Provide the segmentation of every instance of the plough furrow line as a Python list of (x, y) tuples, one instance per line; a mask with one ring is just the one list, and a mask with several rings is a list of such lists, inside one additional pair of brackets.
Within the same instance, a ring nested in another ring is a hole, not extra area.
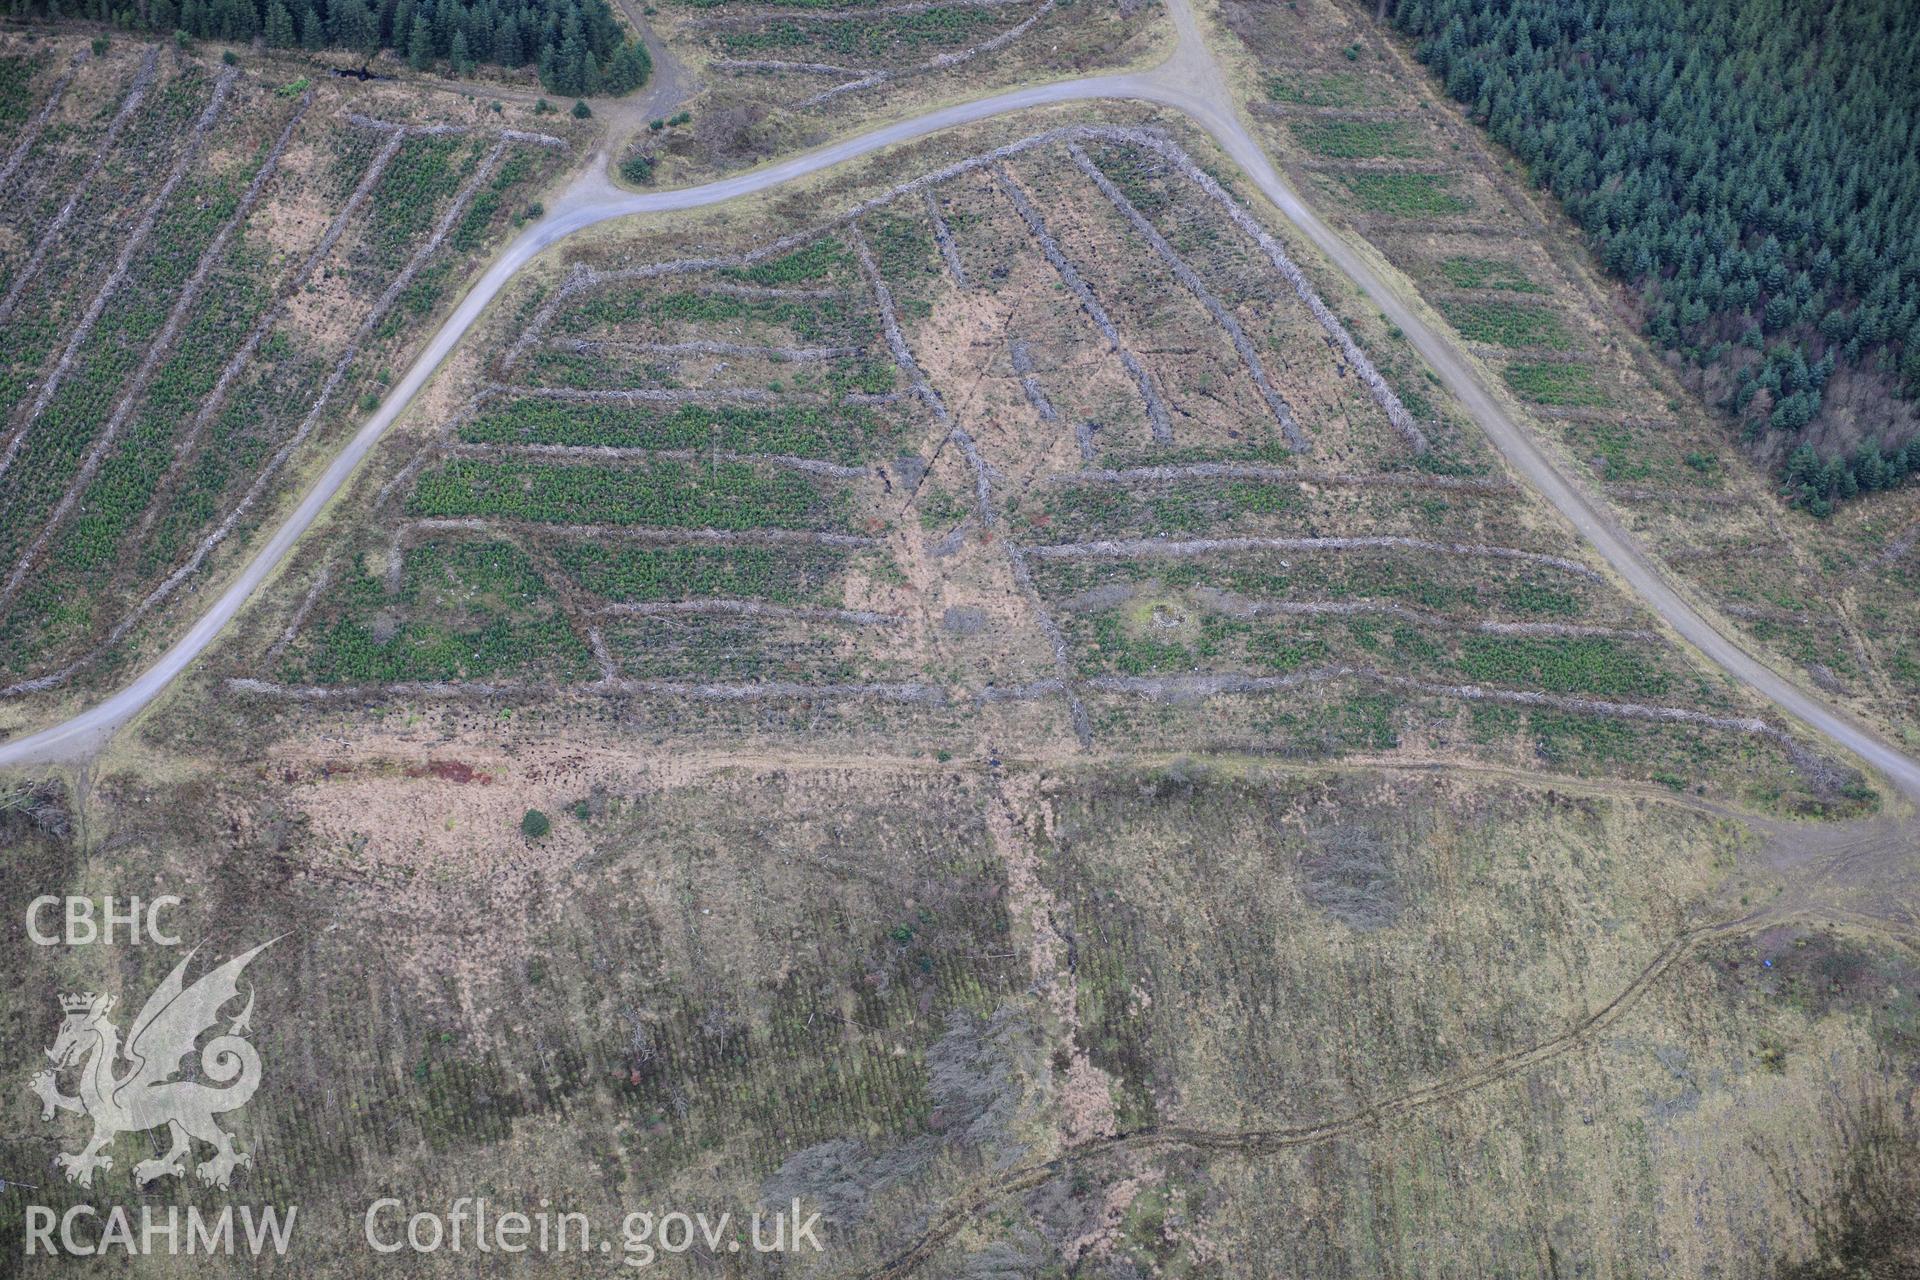
[(688, 528), (586, 524), (565, 524), (469, 517), (426, 517), (409, 520), (404, 526), (424, 532), (510, 532), (525, 535), (549, 535), (588, 539), (622, 540), (654, 545), (699, 544), (758, 546), (810, 545), (840, 548), (869, 548), (881, 545), (882, 540), (871, 536), (812, 530), (765, 528), (741, 529)]
[(1217, 479), (1294, 483), (1332, 487), (1372, 487), (1402, 489), (1423, 489), (1496, 496), (1516, 496), (1519, 491), (1507, 482), (1409, 472), (1328, 473), (1258, 463), (1219, 462), (1117, 469), (1085, 469), (1051, 474), (1046, 482), (1052, 485), (1100, 484), (1121, 486)]
[(559, 459), (612, 462), (738, 463), (798, 471), (834, 479), (851, 480), (866, 478), (870, 474), (865, 468), (819, 459), (789, 455), (749, 453), (726, 450), (660, 449), (633, 447), (527, 443), (523, 444), (454, 444), (442, 450), (445, 455), (466, 458), (483, 458), (506, 456), (547, 457)]
[(1091, 723), (1080, 693), (1068, 642), (1034, 584), (1022, 548), (1009, 539), (1007, 550), (1016, 585), (1026, 598), (1049, 645), (1057, 676), (1058, 687), (1068, 700), (1071, 723), (1082, 750), (1091, 748), (1093, 741)]
[(590, 389), (554, 386), (524, 386), (496, 383), (484, 388), (489, 394), (587, 403), (726, 403), (730, 402), (771, 403), (776, 400), (775, 394), (762, 388), (740, 387), (708, 389), (653, 388)]
[(996, 163), (993, 168), (993, 177), (996, 185), (1014, 206), (1045, 257), (1105, 339), (1137, 386), (1147, 411), (1154, 439), (1161, 444), (1171, 444), (1173, 440), (1170, 416), (1144, 368), (1123, 341), (1108, 314), (1084, 279), (1055, 241), (1042, 216), (1002, 166)]
[[(376, 155), (350, 195), (294, 275), (283, 284), (273, 304), (266, 309), (230, 357), (176, 446), (173, 458), (159, 488), (164, 492), (176, 482), (205, 432), (225, 406), (227, 394), (241, 373), (247, 368), (282, 315), (289, 300), (302, 289), (340, 239), (353, 215), (365, 201), (404, 142), (404, 135), (396, 132)], [(143, 538), (149, 532), (162, 503), (150, 503), (138, 534)]]
[(1248, 599), (1202, 586), (1195, 595), (1203, 606), (1236, 618), (1283, 617), (1380, 617), (1443, 630), (1505, 636), (1563, 638), (1600, 638), (1656, 644), (1662, 639), (1656, 631), (1567, 623), (1461, 619), (1430, 610), (1395, 604), (1364, 601), (1316, 601)]
[(1086, 686), (1099, 692), (1138, 696), (1157, 701), (1194, 701), (1218, 695), (1263, 694), (1346, 680), (1458, 700), (1550, 709), (1605, 718), (1667, 724), (1684, 724), (1766, 738), (1792, 751), (1795, 744), (1783, 730), (1757, 717), (1724, 716), (1683, 707), (1590, 699), (1537, 691), (1428, 681), (1343, 663), (1269, 677), (1238, 672), (1151, 676), (1095, 676), (1085, 679)]
[(269, 662), (275, 661), (293, 644), (318, 601), (330, 583), (333, 565), (330, 559), (320, 565), (312, 583), (280, 636), (266, 653), (265, 660)]
[(1198, 301), (1230, 339), (1261, 396), (1290, 447), (1296, 453), (1308, 453), (1310, 446), (1284, 399), (1272, 385), (1261, 358), (1240, 323), (1125, 194), (1117, 188), (1076, 143), (1068, 143), (1068, 151), (1080, 171), (1087, 176), (1171, 270), (1177, 280)]
[(1057, 420), (1057, 413), (1040, 384), (1029, 348), (1023, 340), (1015, 339), (1009, 343), (1009, 353), (1012, 366), (1020, 379), (1024, 394), (1043, 422), (1052, 423)]
[(1689, 926), (1664, 944), (1613, 999), (1557, 1035), (1516, 1050), (1491, 1055), (1476, 1066), (1400, 1094), (1362, 1105), (1319, 1122), (1264, 1129), (1214, 1130), (1175, 1125), (1157, 1126), (1088, 1140), (1048, 1158), (996, 1174), (960, 1193), (909, 1245), (866, 1276), (864, 1280), (904, 1280), (971, 1221), (1008, 1196), (1034, 1189), (1067, 1174), (1076, 1164), (1105, 1157), (1177, 1149), (1258, 1154), (1323, 1143), (1377, 1127), (1380, 1121), (1410, 1114), (1518, 1076), (1592, 1042), (1596, 1035), (1618, 1021), (1699, 944), (1752, 930), (1754, 916)]
[[(142, 361), (62, 497), (0, 591), (0, 611), (9, 604), (34, 565), (92, 481), (158, 367), (169, 354), (178, 335), (236, 228), (249, 216), (263, 188), (276, 170), (287, 144), (312, 98), (307, 93), (253, 178), (234, 211), (204, 249), (158, 333), (149, 344)], [(116, 265), (115, 272), (95, 301), (87, 328), (103, 308), (108, 295), (125, 276), (132, 257), (151, 232), (162, 205), (184, 177), (233, 82), (236, 70), (229, 67), (217, 84), (215, 94), (187, 148)], [(50, 400), (52, 380), (43, 394)]]
[(570, 145), (565, 139), (553, 135), (516, 129), (495, 130), (473, 125), (443, 124), (407, 124), (379, 119), (355, 112), (347, 112), (343, 117), (352, 126), (376, 132), (393, 134), (406, 138), (476, 135), (489, 136), (503, 142), (518, 142), (556, 149), (569, 149)]
[[(506, 144), (498, 141), (445, 211), (427, 240), (423, 242), (364, 318), (299, 427), (270, 458), (247, 491), (216, 528), (196, 546), (195, 551), (110, 632), (105, 648), (117, 643), (146, 614), (172, 594), (232, 532), (264, 494), (288, 459), (300, 448), (324, 416), (335, 392), (343, 383), (362, 346), (460, 218), (480, 185), (489, 179)], [(381, 155), (390, 158), (405, 136), (397, 133)], [(370, 187), (364, 178), (355, 195)]]
[(780, 73), (843, 76), (863, 78), (877, 74), (873, 68), (852, 68), (823, 63), (743, 59), (720, 59), (707, 64), (715, 70), (755, 73)]
[(1034, 13), (1017, 25), (969, 48), (937, 56), (923, 63), (908, 67), (884, 69), (872, 72), (858, 79), (839, 85), (803, 100), (798, 104), (800, 109), (819, 105), (843, 94), (862, 91), (908, 76), (940, 71), (964, 64), (982, 55), (997, 51), (1023, 36), (1039, 21), (1055, 8), (1056, 0), (1045, 0)]
[(943, 259), (955, 284), (963, 289), (968, 287), (969, 283), (950, 227), (941, 211), (933, 191), (929, 188), (922, 193), (935, 238)]
[(1325, 305), (1312, 284), (1275, 238), (1177, 144), (1151, 130), (1109, 126), (1097, 130), (1106, 137), (1144, 146), (1167, 158), (1186, 178), (1222, 206), (1236, 226), (1255, 241), (1359, 375), (1393, 427), (1402, 435), (1416, 454), (1424, 454), (1429, 446), (1424, 433), (1338, 317)]
[[(770, 700), (804, 702), (862, 700), (937, 706), (949, 703), (947, 691), (941, 686), (918, 682), (809, 684), (790, 681), (743, 683), (696, 682), (655, 679), (614, 678), (568, 687), (565, 691), (592, 694), (663, 696), (722, 702), (744, 702)], [(349, 701), (410, 697), (437, 700), (490, 699), (508, 696), (548, 695), (561, 691), (545, 685), (519, 681), (441, 681), (337, 686), (293, 685), (247, 677), (229, 677), (224, 683), (229, 692), (306, 702)]]
[[(1031, 3), (1035, 0), (918, 0), (912, 3), (893, 4), (865, 8), (815, 9), (779, 13), (783, 20), (799, 22), (828, 22), (870, 18), (874, 16), (902, 16), (955, 8), (988, 8), (1017, 7)], [(765, 12), (747, 12), (704, 18), (690, 25), (702, 29), (708, 29), (757, 24), (767, 21)]]
[(549, 341), (551, 348), (578, 354), (624, 354), (669, 356), (690, 355), (707, 355), (743, 358), (760, 358), (782, 363), (811, 363), (858, 357), (864, 349), (856, 346), (786, 347), (746, 344), (713, 340), (698, 340), (672, 343), (556, 338)]
[(1568, 558), (1506, 547), (1481, 544), (1446, 543), (1394, 535), (1356, 537), (1245, 537), (1181, 540), (1154, 538), (1095, 540), (1075, 543), (1035, 544), (1025, 547), (1026, 554), (1044, 559), (1184, 558), (1222, 552), (1274, 551), (1300, 552), (1390, 549), (1422, 551), (1437, 554), (1487, 558), (1537, 564), (1594, 581), (1602, 580), (1599, 572)]
[(157, 45), (152, 47), (142, 61), (128, 92), (68, 198), (46, 226), (27, 261), (14, 278), (4, 299), (0, 299), (0, 327), (7, 325), (27, 286), (37, 277), (54, 245), (59, 239), (112, 152), (126, 126), (145, 99), (156, 76), (159, 49)]
[(871, 627), (895, 627), (903, 625), (906, 620), (900, 615), (873, 611), (814, 605), (782, 605), (750, 600), (722, 599), (704, 599), (681, 601), (615, 602), (600, 607), (596, 612), (603, 616), (622, 617), (725, 616), (826, 623)]
[(58, 108), (77, 70), (77, 62), (60, 75), (51, 89), (48, 97), (22, 130), (4, 165), (0, 165), (0, 194), (4, 194), (7, 187), (40, 137), (53, 114)]

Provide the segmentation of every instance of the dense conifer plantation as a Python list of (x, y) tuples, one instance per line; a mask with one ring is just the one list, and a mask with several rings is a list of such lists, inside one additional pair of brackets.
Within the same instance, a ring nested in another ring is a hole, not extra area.
[(273, 47), (340, 48), (371, 54), (382, 48), (394, 49), (419, 70), (445, 62), (459, 75), (484, 62), (510, 67), (537, 65), (542, 83), (553, 92), (571, 96), (628, 93), (644, 84), (652, 68), (645, 46), (625, 38), (606, 0), (147, 0), (143, 19), (138, 6), (101, 0), (11, 0), (14, 16), (83, 17), (166, 33), (181, 29), (195, 38), (244, 41), (261, 35)]
[[(1753, 436), (1786, 432), (1793, 446), (1787, 478), (1798, 500), (1819, 511), (1854, 492), (1898, 483), (1920, 468), (1920, 446), (1908, 446), (1912, 429), (1854, 431), (1837, 445), (1823, 429), (1823, 392), (1837, 367), (1858, 370), (1900, 400), (1920, 396), (1920, 5), (1896, 0), (1809, 4), (1796, 0), (1400, 0), (1394, 16), (1453, 95), (1524, 161), (1588, 232), (1606, 267), (1643, 291), (1648, 336), (1709, 369), (1724, 362), (1728, 404)], [(1886, 421), (1913, 421), (1889, 404)]]

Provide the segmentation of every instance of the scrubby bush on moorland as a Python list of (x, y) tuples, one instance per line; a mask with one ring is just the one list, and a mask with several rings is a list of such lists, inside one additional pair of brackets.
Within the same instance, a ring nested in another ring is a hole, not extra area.
[(627, 156), (621, 163), (620, 172), (623, 179), (638, 186), (651, 183), (657, 161), (653, 154), (636, 151)]
[[(1650, 337), (1707, 365), (1734, 353), (1738, 381), (1730, 407), (1746, 415), (1753, 429), (1805, 435), (1820, 422), (1825, 381), (1836, 365), (1856, 368), (1891, 393), (1913, 399), (1920, 386), (1920, 156), (1912, 142), (1920, 122), (1920, 7), (1889, 0), (1816, 7), (1783, 0), (1509, 0), (1492, 6), (1468, 0), (1403, 0), (1395, 18), (1420, 41), (1419, 54), (1501, 142), (1515, 149), (1588, 232), (1609, 269), (1643, 289)], [(1780, 353), (1758, 361), (1744, 352), (1779, 334)]]
[[(196, 38), (244, 42), (260, 36), (272, 47), (342, 48), (370, 55), (383, 48), (395, 50), (417, 70), (445, 61), (462, 75), (481, 61), (509, 67), (537, 65), (542, 82), (557, 93), (622, 95), (643, 86), (651, 74), (651, 60), (643, 44), (625, 37), (606, 0), (387, 0), (374, 5), (365, 0), (152, 0), (145, 8), (144, 27), (159, 33), (179, 29)], [(116, 13), (106, 0), (83, 0), (77, 15), (110, 22), (121, 18), (143, 22), (133, 7)], [(15, 15), (74, 16), (74, 11), (54, 0), (15, 0)]]

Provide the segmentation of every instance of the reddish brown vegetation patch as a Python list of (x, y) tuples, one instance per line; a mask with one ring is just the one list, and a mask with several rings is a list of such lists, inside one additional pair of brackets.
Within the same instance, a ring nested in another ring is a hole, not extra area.
[(476, 770), (469, 764), (459, 761), (430, 761), (423, 765), (408, 766), (404, 772), (410, 778), (429, 777), (462, 785), (477, 783), (482, 786), (491, 785), (494, 779), (492, 774)]

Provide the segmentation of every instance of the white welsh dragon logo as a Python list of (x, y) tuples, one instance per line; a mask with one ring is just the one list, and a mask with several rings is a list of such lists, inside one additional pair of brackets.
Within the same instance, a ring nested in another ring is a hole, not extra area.
[[(210, 1040), (200, 1052), (200, 1070), (211, 1083), (175, 1079), (203, 1033), (217, 1024), (221, 1008), (238, 997), (239, 974), (271, 941), (238, 956), (185, 987), (183, 979), (191, 951), (151, 995), (130, 1028), (122, 1051), (119, 1028), (107, 1019), (113, 997), (88, 993), (60, 997), (66, 1016), (48, 1056), (56, 1066), (33, 1074), (28, 1086), (43, 1100), (43, 1119), (52, 1119), (57, 1110), (84, 1112), (94, 1123), (92, 1138), (80, 1153), (58, 1155), (54, 1161), (70, 1181), (90, 1187), (95, 1169), (111, 1169), (113, 1158), (102, 1153), (118, 1134), (167, 1126), (172, 1146), (163, 1156), (138, 1162), (132, 1171), (139, 1186), (166, 1175), (182, 1175), (194, 1139), (214, 1146), (215, 1154), (195, 1168), (199, 1180), (226, 1189), (234, 1168), (251, 1164), (251, 1156), (235, 1150), (233, 1136), (220, 1128), (213, 1116), (239, 1109), (253, 1096), (262, 1078), (259, 1054), (242, 1033), (251, 1031), (252, 993), (225, 1033)], [(81, 1067), (78, 1096), (61, 1094), (55, 1073), (77, 1063)], [(127, 1069), (116, 1073), (123, 1056)]]

